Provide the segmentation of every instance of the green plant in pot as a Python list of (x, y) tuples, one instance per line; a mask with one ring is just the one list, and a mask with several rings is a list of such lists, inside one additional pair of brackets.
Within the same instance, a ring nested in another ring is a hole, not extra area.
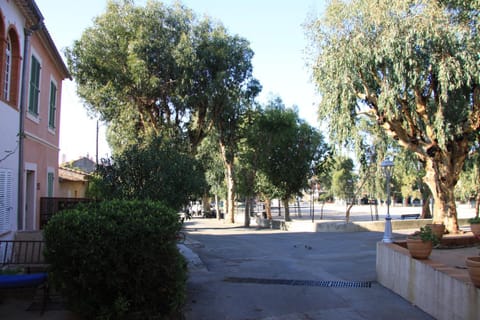
[(442, 223), (433, 223), (425, 225), (431, 228), (433, 233), (436, 235), (440, 242), (443, 237), (443, 235), (445, 231), (445, 225)]
[(474, 235), (475, 237), (480, 238), (480, 218), (478, 215), (477, 217), (471, 218), (467, 221), (470, 223), (471, 231)]
[(425, 226), (420, 228), (420, 230), (411, 235), (407, 239), (407, 247), (412, 257), (416, 259), (427, 259), (432, 252), (433, 246), (438, 245), (439, 241), (438, 237), (434, 234), (429, 226)]

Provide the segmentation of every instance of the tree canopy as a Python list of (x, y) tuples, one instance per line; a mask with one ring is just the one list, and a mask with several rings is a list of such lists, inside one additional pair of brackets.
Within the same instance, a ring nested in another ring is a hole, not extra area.
[(355, 180), (356, 180), (353, 172), (354, 166), (352, 159), (342, 157), (338, 157), (334, 168), (332, 174), (332, 189), (333, 193), (337, 198), (345, 200), (347, 203), (350, 202), (355, 201), (354, 196)]
[(134, 5), (133, 0), (118, 1), (109, 1), (106, 12), (96, 18), (92, 27), (85, 30), (79, 40), (66, 50), (67, 62), (77, 84), (77, 92), (91, 113), (98, 114), (109, 126), (109, 141), (114, 152), (149, 137), (167, 133), (171, 136), (180, 136), (188, 140), (194, 150), (214, 125), (222, 132), (228, 131), (228, 122), (232, 119), (230, 110), (246, 95), (255, 96), (261, 86), (252, 77), (251, 60), (253, 53), (245, 39), (235, 35), (229, 35), (222, 25), (207, 18), (199, 21), (192, 11), (177, 3), (169, 7), (157, 1), (148, 1), (144, 7)]
[(268, 180), (267, 187), (271, 184), (275, 188), (268, 188), (273, 191), (283, 200), (286, 211), (284, 219), (289, 220), (288, 209), (288, 202), (292, 196), (299, 194), (302, 189), (308, 187), (308, 180), (313, 174), (313, 169), (323, 156), (329, 152), (328, 147), (324, 142), (321, 133), (300, 119), (295, 110), (287, 109), (279, 97), (270, 101), (263, 112), (254, 121), (252, 130), (255, 134), (250, 135), (250, 144), (256, 152), (256, 165), (258, 172)]
[(157, 138), (142, 145), (131, 145), (120, 154), (104, 162), (98, 169), (98, 178), (94, 180), (91, 196), (103, 199), (152, 200), (159, 201), (177, 210), (188, 204), (189, 200), (195, 199), (203, 193), (206, 186), (205, 176), (200, 162), (188, 153), (180, 149), (178, 142)]
[(311, 62), (314, 80), (322, 97), (319, 109), (319, 117), (327, 121), (332, 141), (341, 143), (358, 136), (356, 125), (360, 117), (367, 117), (386, 134), (401, 146), (413, 152), (424, 166), (426, 173), (424, 180), (431, 190), (435, 201), (434, 221), (446, 223), (448, 230), (457, 231), (456, 210), (453, 191), (471, 145), (477, 138), (480, 128), (480, 61), (477, 56), (480, 51), (479, 21), (480, 13), (480, 1), (392, 0), (354, 0), (350, 1), (332, 0), (329, 4), (323, 17), (311, 21), (307, 26), (314, 54)]
[(177, 2), (169, 7), (157, 1), (149, 1), (144, 7), (136, 6), (132, 0), (109, 1), (106, 12), (95, 19), (92, 27), (88, 28), (66, 53), (70, 70), (77, 82), (77, 92), (91, 112), (98, 114), (108, 124), (108, 139), (114, 154), (119, 155), (132, 146), (160, 137), (168, 139), (188, 141), (191, 153), (195, 153), (202, 140), (209, 134), (215, 134), (223, 162), (227, 184), (227, 207), (233, 223), (233, 205), (235, 193), (235, 186), (233, 165), (239, 138), (237, 130), (243, 115), (261, 89), (259, 82), (253, 78), (251, 61), (253, 53), (247, 40), (237, 35), (230, 35), (222, 24), (206, 17), (200, 20), (191, 11)]

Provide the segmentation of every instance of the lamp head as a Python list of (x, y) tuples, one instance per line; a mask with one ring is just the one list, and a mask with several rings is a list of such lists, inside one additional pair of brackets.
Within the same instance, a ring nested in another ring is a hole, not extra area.
[(385, 175), (391, 175), (391, 172), (392, 174), (394, 164), (393, 161), (389, 160), (383, 160), (381, 164), (382, 171), (383, 171)]

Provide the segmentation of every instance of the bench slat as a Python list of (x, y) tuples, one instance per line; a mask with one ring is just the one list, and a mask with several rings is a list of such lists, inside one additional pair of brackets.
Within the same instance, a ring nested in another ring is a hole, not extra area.
[(401, 217), (402, 220), (409, 219), (418, 219), (420, 216), (420, 214), (402, 214)]
[(31, 274), (26, 274), (4, 275), (0, 275), (0, 289), (13, 288), (34, 287), (43, 284), (47, 279), (47, 273), (33, 273)]

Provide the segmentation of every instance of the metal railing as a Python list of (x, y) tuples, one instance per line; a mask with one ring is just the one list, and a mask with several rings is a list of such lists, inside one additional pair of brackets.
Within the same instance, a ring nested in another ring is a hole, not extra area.
[(95, 201), (95, 200), (87, 198), (75, 198), (53, 197), (41, 197), (40, 200), (40, 230), (47, 224), (49, 220), (52, 216), (60, 211), (73, 208), (80, 203)]
[(46, 265), (45, 259), (43, 254), (45, 246), (45, 242), (40, 240), (0, 240), (0, 266), (11, 265), (21, 265), (25, 266), (40, 265)]

